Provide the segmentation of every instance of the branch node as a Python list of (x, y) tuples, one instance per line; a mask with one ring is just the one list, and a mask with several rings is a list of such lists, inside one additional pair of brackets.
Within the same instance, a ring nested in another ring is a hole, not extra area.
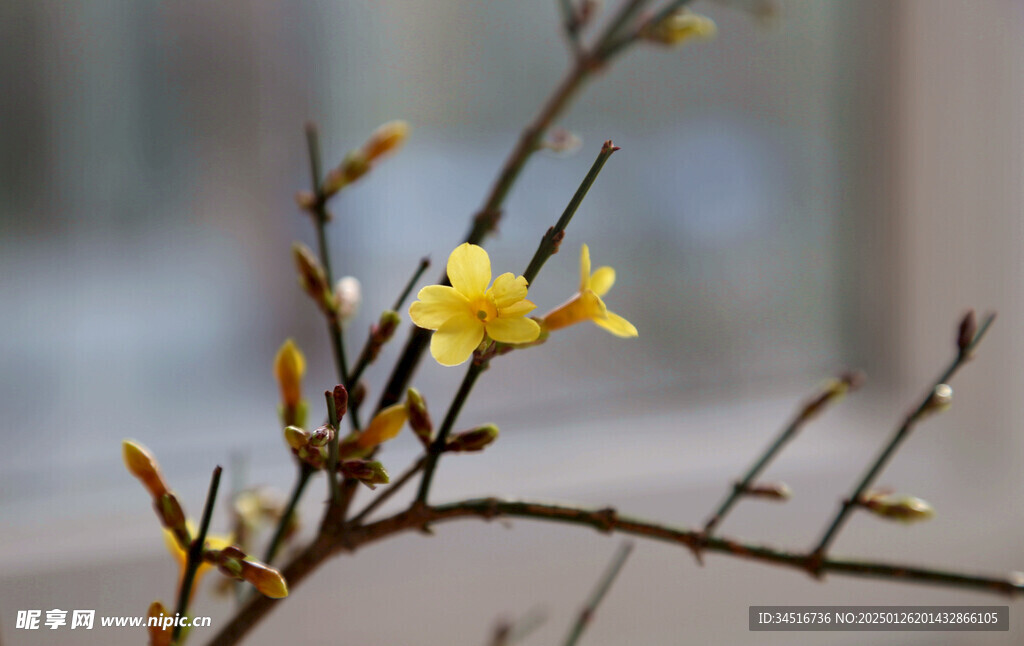
[(618, 521), (618, 516), (616, 510), (612, 506), (598, 510), (592, 515), (595, 522), (595, 527), (600, 531), (604, 533), (611, 533), (614, 529)]

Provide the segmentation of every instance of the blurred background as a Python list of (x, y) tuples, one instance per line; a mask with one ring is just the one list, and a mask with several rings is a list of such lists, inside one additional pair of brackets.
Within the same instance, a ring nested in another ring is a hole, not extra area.
[[(954, 409), (922, 426), (878, 482), (923, 497), (938, 509), (935, 521), (905, 528), (858, 514), (836, 544), (836, 553), (994, 573), (1024, 568), (1022, 399), (1022, 154), (1024, 6), (1010, 0), (870, 0), (854, 3), (781, 0), (774, 20), (760, 21), (734, 5), (697, 3), (719, 26), (718, 38), (672, 50), (640, 45), (591, 82), (559, 123), (584, 139), (576, 156), (536, 155), (507, 202), (499, 234), (487, 243), (495, 270), (522, 272), (542, 233), (560, 214), (605, 138), (620, 145), (530, 293), (542, 313), (564, 300), (577, 286), (579, 245), (619, 272), (608, 306), (637, 324), (640, 338), (621, 341), (588, 324), (570, 329), (540, 348), (495, 362), (461, 416), (461, 426), (497, 422), (502, 441), (480, 456), (447, 459), (434, 487), (436, 499), (493, 494), (569, 499), (678, 523), (699, 524), (804, 397), (845, 366), (865, 369), (869, 385), (809, 429), (768, 473), (796, 490), (787, 506), (743, 502), (721, 529), (726, 534), (805, 550), (817, 539), (837, 504), (908, 408), (952, 356), (955, 328), (966, 307), (999, 310), (1000, 318), (972, 364), (957, 377)], [(296, 286), (290, 242), (315, 240), (292, 195), (310, 184), (301, 124), (319, 123), (326, 165), (335, 164), (382, 122), (401, 117), (413, 125), (407, 146), (336, 200), (329, 234), (336, 273), (363, 281), (364, 307), (348, 329), (350, 357), (424, 254), (435, 260), (423, 285), (440, 272), (518, 134), (568, 67), (556, 2), (331, 1), (124, 3), (101, 0), (8, 0), (0, 5), (0, 411), (0, 635), (6, 643), (140, 644), (141, 630), (14, 630), (17, 609), (96, 609), (99, 615), (141, 615), (154, 598), (172, 606), (176, 566), (165, 552), (149, 501), (121, 464), (119, 442), (130, 436), (151, 447), (191, 514), (198, 517), (211, 468), (224, 463), (230, 483), (290, 487), (294, 470), (278, 429), (271, 359), (284, 337), (294, 337), (308, 357), (307, 394), (333, 385), (329, 346), (320, 315)], [(403, 536), (324, 566), (253, 634), (252, 644), (361, 642), (379, 644), (484, 643), (495, 620), (541, 608), (550, 618), (525, 644), (557, 643), (617, 542), (585, 530), (518, 521), (508, 527), (469, 522), (439, 527), (437, 537)], [(859, 633), (747, 633), (747, 606), (754, 604), (1002, 604), (1004, 600), (975, 593), (837, 578), (822, 584), (799, 574), (712, 555), (703, 569), (678, 548), (641, 542), (585, 639), (589, 644), (861, 644)], [(426, 361), (414, 381), (440, 416), (463, 372)], [(956, 633), (872, 633), (870, 644), (961, 644)], [(373, 402), (408, 331), (403, 328), (367, 376)], [(971, 634), (970, 644), (1016, 644), (1024, 633), (1018, 605), (1011, 605), (1011, 632)], [(416, 442), (404, 435), (381, 458), (394, 474), (415, 457)], [(221, 626), (232, 605), (205, 590), (195, 608)], [(315, 481), (303, 507), (308, 522), (319, 512), (323, 482)]]

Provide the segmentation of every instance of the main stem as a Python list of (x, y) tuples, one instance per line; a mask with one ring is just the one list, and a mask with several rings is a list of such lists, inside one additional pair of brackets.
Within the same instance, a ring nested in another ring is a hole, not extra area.
[[(189, 602), (195, 576), (203, 560), (203, 553), (206, 537), (209, 527), (222, 473), (222, 467), (218, 465), (213, 471), (197, 536), (192, 540), (187, 554), (185, 571), (181, 583), (176, 613), (182, 617), (187, 616)], [(178, 644), (181, 636), (182, 625), (176, 624), (172, 632), (172, 644)]]
[[(592, 509), (533, 501), (479, 498), (431, 507), (415, 507), (368, 525), (353, 528), (344, 535), (319, 536), (290, 562), (282, 572), (292, 590), (328, 558), (339, 552), (353, 552), (361, 547), (403, 532), (420, 530), (425, 525), (466, 518), (489, 520), (502, 517), (515, 517), (589, 527), (605, 533), (616, 532), (755, 561), (787, 567), (807, 572), (816, 567), (819, 571), (853, 576), (938, 585), (1010, 596), (1024, 593), (1024, 580), (1014, 576), (1004, 578), (969, 574), (898, 564), (828, 558), (815, 562), (812, 556), (722, 537), (706, 537), (701, 530), (667, 526), (620, 515), (612, 508)], [(253, 597), (211, 641), (209, 646), (229, 646), (237, 643), (276, 605), (276, 600), (258, 595)]]

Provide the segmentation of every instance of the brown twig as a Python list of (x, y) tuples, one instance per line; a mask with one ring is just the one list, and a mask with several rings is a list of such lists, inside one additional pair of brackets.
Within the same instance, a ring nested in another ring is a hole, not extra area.
[[(957, 345), (957, 354), (949, 365), (936, 380), (918, 405), (911, 411), (846, 499), (842, 503), (838, 512), (811, 554), (812, 559), (821, 560), (853, 510), (861, 504), (862, 496), (871, 485), (887, 463), (910, 433), (918, 421), (933, 409), (936, 387), (946, 384), (971, 357), (971, 353), (980, 342), (995, 319), (995, 313), (987, 316), (978, 331), (971, 335), (969, 342), (963, 340), (963, 324), (958, 332)], [(969, 312), (964, 321), (973, 320), (973, 312)]]
[(563, 646), (575, 646), (585, 630), (591, 622), (599, 605), (611, 587), (633, 549), (633, 544), (625, 541), (616, 552), (606, 571), (599, 580), (583, 608), (578, 615), (565, 641)]
[[(407, 531), (416, 531), (427, 525), (468, 518), (491, 519), (502, 517), (531, 519), (591, 527), (603, 533), (620, 533), (679, 545), (691, 549), (700, 546), (703, 550), (759, 562), (787, 567), (806, 572), (812, 563), (810, 555), (722, 537), (705, 538), (702, 530), (669, 526), (620, 515), (612, 508), (594, 509), (532, 501), (491, 498), (478, 498), (432, 507), (415, 507), (335, 537), (321, 536), (295, 557), (282, 572), (293, 590), (319, 565), (333, 554), (354, 551), (361, 547)], [(898, 564), (830, 558), (825, 558), (818, 565), (821, 571), (858, 577), (878, 578), (911, 583), (931, 584), (1010, 596), (1024, 592), (1024, 578), (1014, 575), (1003, 577), (976, 575)], [(253, 598), (210, 642), (211, 646), (228, 646), (236, 643), (274, 607), (274, 600), (259, 595)]]

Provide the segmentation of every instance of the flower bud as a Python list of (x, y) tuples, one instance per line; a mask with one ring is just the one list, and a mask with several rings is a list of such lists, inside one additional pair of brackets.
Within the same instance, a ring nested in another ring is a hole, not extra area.
[(372, 448), (398, 435), (408, 416), (405, 404), (399, 403), (386, 408), (376, 415), (369, 425), (360, 435), (357, 441), (358, 445), (363, 448)]
[(350, 405), (354, 408), (359, 408), (365, 399), (367, 394), (367, 388), (364, 381), (360, 380), (355, 386), (350, 394)]
[(415, 434), (425, 448), (429, 448), (433, 441), (433, 427), (431, 418), (425, 401), (421, 394), (414, 388), (410, 387), (407, 392), (406, 403), (409, 424)]
[(963, 318), (958, 329), (957, 340), (957, 346), (961, 355), (966, 355), (977, 333), (978, 326), (975, 311), (970, 308)]
[(301, 401), (301, 381), (305, 371), (305, 360), (302, 353), (290, 337), (284, 343), (277, 352), (274, 362), (274, 373), (280, 388), (283, 405), (287, 408), (295, 409)]
[(371, 326), (370, 335), (371, 339), (368, 348), (368, 360), (371, 362), (376, 359), (383, 345), (392, 338), (401, 321), (400, 315), (396, 312), (392, 310), (386, 310), (381, 315), (377, 324)]
[(167, 492), (155, 500), (154, 506), (163, 526), (174, 534), (175, 539), (182, 548), (187, 551), (191, 538), (183, 508), (174, 493)]
[(685, 8), (674, 11), (656, 24), (648, 26), (644, 32), (644, 37), (651, 41), (668, 46), (678, 46), (689, 40), (696, 39), (711, 39), (717, 34), (717, 28), (713, 20), (705, 16), (694, 13)]
[(550, 131), (548, 135), (541, 144), (542, 148), (561, 156), (568, 156), (578, 151), (582, 145), (582, 140), (580, 136), (564, 128), (555, 128)]
[(771, 500), (782, 501), (788, 500), (791, 496), (792, 492), (789, 486), (784, 483), (781, 482), (777, 483), (763, 483), (750, 486), (744, 490), (744, 495)]
[(319, 427), (310, 434), (309, 441), (309, 446), (318, 448), (326, 446), (335, 436), (335, 429), (329, 425), (324, 425)]
[(292, 246), (293, 257), (295, 261), (301, 287), (313, 300), (320, 310), (327, 314), (333, 313), (334, 309), (333, 294), (327, 281), (325, 272), (319, 261), (310, 249), (301, 243), (295, 242)]
[(357, 180), (367, 173), (370, 169), (370, 160), (363, 150), (356, 149), (348, 152), (341, 165), (330, 171), (324, 181), (323, 190), (325, 197), (330, 197), (343, 188)]
[(166, 627), (163, 624), (163, 617), (170, 617), (170, 615), (160, 601), (155, 601), (149, 606), (147, 617), (151, 619), (159, 618), (159, 621), (147, 621), (147, 626), (150, 642), (150, 646), (170, 646), (173, 633), (169, 623)]
[(343, 385), (340, 384), (335, 386), (332, 392), (332, 397), (335, 408), (337, 419), (340, 420), (344, 417), (348, 409), (348, 393), (346, 389)]
[(482, 426), (472, 430), (454, 434), (448, 439), (445, 450), (452, 452), (469, 452), (480, 451), (497, 439), (499, 432), (498, 426), (491, 424)]
[(394, 120), (381, 125), (373, 132), (363, 148), (364, 153), (369, 160), (373, 161), (400, 147), (408, 137), (409, 124), (402, 120)]
[(339, 320), (345, 322), (351, 319), (357, 312), (362, 301), (361, 286), (359, 280), (351, 276), (345, 276), (337, 281), (334, 291), (334, 298)]
[(388, 473), (379, 461), (363, 460), (347, 460), (339, 463), (338, 470), (345, 478), (359, 481), (373, 490), (377, 484), (387, 484), (390, 482)]
[(164, 481), (157, 462), (144, 446), (128, 439), (122, 441), (123, 460), (126, 467), (131, 474), (141, 481), (152, 497), (157, 500), (169, 490)]
[(310, 434), (303, 429), (296, 426), (287, 426), (284, 430), (284, 434), (286, 441), (291, 448), (297, 450), (307, 446), (310, 441)]
[(922, 410), (922, 414), (928, 414), (942, 412), (949, 409), (952, 405), (953, 389), (947, 384), (937, 384)]
[(934, 510), (930, 504), (923, 500), (914, 496), (873, 491), (869, 491), (862, 496), (862, 506), (879, 516), (885, 518), (909, 523), (929, 519), (934, 516)]
[(259, 592), (268, 597), (276, 599), (287, 597), (288, 593), (287, 582), (279, 571), (254, 560), (242, 560), (240, 578), (254, 586)]

